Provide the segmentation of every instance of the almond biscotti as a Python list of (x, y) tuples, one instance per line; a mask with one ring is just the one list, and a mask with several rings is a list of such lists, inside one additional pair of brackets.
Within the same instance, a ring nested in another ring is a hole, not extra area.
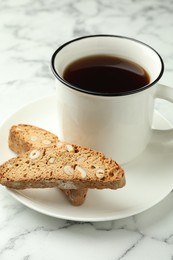
[(56, 145), (58, 142), (58, 137), (52, 133), (48, 131), (38, 127), (32, 125), (24, 124), (19, 124), (11, 127), (9, 134), (8, 143), (11, 150), (18, 154), (20, 154), (28, 151), (35, 148), (39, 148), (50, 147)]
[[(52, 133), (46, 130), (32, 125), (26, 124), (19, 124), (11, 127), (9, 134), (8, 142), (9, 144), (10, 149), (19, 155), (20, 154), (28, 151), (35, 148), (51, 147), (52, 146), (59, 145), (58, 142), (58, 137)], [(81, 205), (84, 203), (87, 193), (88, 189), (84, 188), (86, 189), (74, 190), (69, 189), (71, 190), (65, 189), (67, 190), (61, 190), (65, 195), (72, 205), (77, 206)]]
[(0, 166), (0, 184), (4, 185), (10, 188), (18, 189), (35, 188), (43, 188), (58, 187), (62, 189), (75, 189), (92, 188), (103, 189), (107, 188), (112, 189), (122, 188), (125, 184), (124, 171), (116, 162), (109, 158), (107, 158), (101, 153), (88, 148), (83, 147), (76, 145), (62, 143), (60, 147), (51, 147), (32, 150), (9, 160)]
[(61, 189), (61, 190), (66, 196), (66, 197), (70, 202), (73, 206), (79, 206), (83, 204), (86, 198), (87, 193), (88, 189), (89, 188), (83, 188), (81, 189)]

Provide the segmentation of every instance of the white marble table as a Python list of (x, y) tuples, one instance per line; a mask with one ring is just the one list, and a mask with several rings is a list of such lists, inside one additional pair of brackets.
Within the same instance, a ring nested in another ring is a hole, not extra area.
[[(53, 52), (59, 45), (72, 38), (88, 34), (98, 34), (102, 33), (123, 35), (136, 38), (151, 45), (162, 55), (165, 65), (165, 73), (160, 82), (173, 87), (173, 0), (164, 0), (138, 1), (130, 0), (100, 0), (90, 1), (74, 0), (50, 1), (42, 0), (38, 1), (30, 0), (0, 0), (0, 124), (14, 112), (27, 103), (41, 97), (54, 94), (54, 80), (50, 68), (50, 58)], [(103, 222), (76, 222), (49, 217), (27, 208), (11, 197), (5, 188), (0, 187), (0, 260), (7, 260), (12, 259), (17, 260), (60, 259), (65, 260), (69, 259), (130, 260), (173, 260), (173, 191), (158, 204), (144, 212), (134, 216), (118, 220)], [(173, 124), (173, 105), (166, 102), (156, 102), (156, 108)], [(0, 150), (0, 154), (4, 152)]]

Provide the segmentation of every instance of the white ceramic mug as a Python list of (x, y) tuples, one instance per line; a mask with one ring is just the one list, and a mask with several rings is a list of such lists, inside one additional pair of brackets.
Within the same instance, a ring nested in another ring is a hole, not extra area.
[[(127, 37), (108, 35), (93, 35), (75, 39), (64, 44), (54, 52), (51, 62), (52, 69), (56, 79), (57, 100), (58, 108), (57, 113), (58, 135), (61, 140), (86, 146), (103, 152), (117, 161), (122, 164), (127, 162), (133, 159), (142, 152), (150, 141), (153, 132), (160, 138), (160, 132), (164, 132), (164, 138), (170, 136), (170, 131), (158, 131), (152, 130), (153, 115), (155, 98), (161, 98), (173, 102), (173, 89), (159, 84), (157, 84), (163, 73), (164, 67), (162, 59), (158, 53), (151, 47), (139, 41)], [(150, 77), (150, 84), (132, 91), (119, 94), (114, 94), (107, 96), (100, 93), (91, 93), (80, 89), (72, 85), (63, 79), (63, 72), (70, 63), (82, 57), (103, 54), (121, 57), (134, 62), (143, 67), (148, 73)], [(173, 137), (173, 132), (171, 134)]]

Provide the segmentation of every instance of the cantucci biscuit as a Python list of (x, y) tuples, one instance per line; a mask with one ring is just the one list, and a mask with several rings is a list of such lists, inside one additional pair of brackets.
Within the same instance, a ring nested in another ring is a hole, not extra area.
[[(26, 124), (19, 124), (11, 127), (8, 141), (10, 149), (16, 153), (19, 154), (23, 153), (35, 148), (39, 148), (55, 146), (60, 147), (62, 144), (59, 140), (57, 136), (50, 132), (46, 130), (32, 125)], [(87, 189), (77, 190), (70, 190), (66, 189), (68, 190), (62, 190), (62, 191), (73, 206), (78, 206), (84, 203), (87, 193)], [(49, 161), (51, 162), (52, 161), (53, 163), (53, 159)]]
[(50, 147), (56, 145), (59, 141), (57, 136), (50, 132), (38, 127), (32, 125), (24, 124), (18, 124), (20, 125), (15, 125), (11, 127), (9, 135), (8, 143), (11, 150), (18, 154), (28, 151), (35, 148)]
[(104, 189), (108, 188), (111, 189), (117, 189), (123, 187), (125, 184), (124, 170), (111, 158), (107, 158), (101, 153), (88, 148), (76, 145), (63, 143), (59, 149), (59, 147), (36, 148), (9, 160), (0, 166), (0, 184), (4, 185), (10, 188), (18, 189), (35, 188), (42, 188), (59, 187), (60, 189), (71, 190), (91, 188)]

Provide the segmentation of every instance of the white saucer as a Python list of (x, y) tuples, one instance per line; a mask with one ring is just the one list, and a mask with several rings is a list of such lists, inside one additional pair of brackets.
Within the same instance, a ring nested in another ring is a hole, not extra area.
[[(145, 151), (135, 160), (124, 167), (125, 171), (127, 184), (124, 188), (115, 191), (113, 190), (89, 190), (87, 196), (85, 203), (79, 207), (72, 206), (58, 189), (31, 189), (19, 191), (11, 190), (7, 190), (12, 196), (23, 204), (37, 211), (47, 215), (59, 218), (80, 221), (103, 221), (124, 218), (141, 212), (153, 206), (162, 200), (173, 189), (173, 173), (172, 175), (173, 163), (172, 156), (173, 146), (168, 146), (159, 144), (155, 144), (151, 142)], [(1, 126), (0, 143), (0, 163), (2, 163), (13, 156), (15, 155), (8, 147), (8, 133), (10, 128), (13, 124), (24, 123), (31, 124), (42, 127), (55, 133), (58, 127), (56, 124), (56, 103), (53, 96), (49, 96), (27, 105), (14, 114)], [(161, 129), (171, 127), (168, 121), (167, 121), (159, 114), (155, 112), (154, 123), (154, 127)]]

